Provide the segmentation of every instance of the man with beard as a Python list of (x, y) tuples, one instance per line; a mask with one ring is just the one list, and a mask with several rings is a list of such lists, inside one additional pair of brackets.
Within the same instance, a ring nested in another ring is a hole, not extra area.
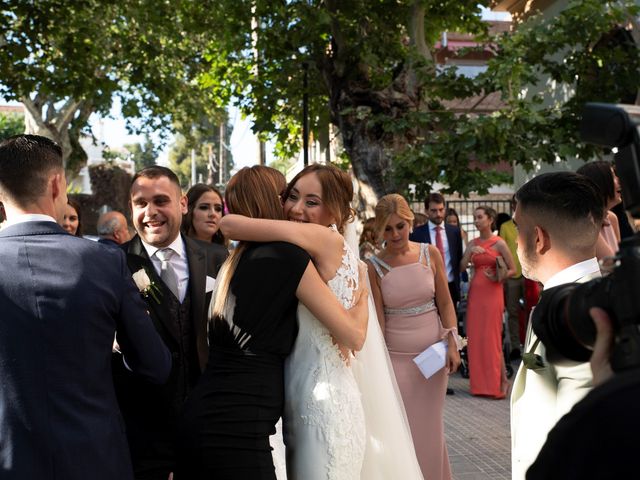
[(456, 310), (460, 297), (460, 277), (461, 273), (459, 267), (463, 253), (461, 233), (459, 227), (445, 223), (445, 198), (439, 193), (431, 193), (424, 202), (429, 222), (414, 229), (409, 238), (411, 241), (436, 245), (442, 256), (446, 270), (448, 285), (453, 303)]
[[(572, 282), (585, 282), (601, 275), (595, 253), (595, 247), (604, 214), (604, 209), (595, 186), (587, 177), (571, 172), (555, 172), (537, 176), (520, 188), (516, 194), (517, 205), (513, 219), (518, 229), (517, 251), (524, 277), (543, 283), (545, 289)], [(592, 375), (588, 362), (580, 363), (567, 360), (560, 365), (549, 363), (545, 357), (545, 347), (536, 336), (529, 323), (524, 347), (525, 355), (514, 382), (511, 401), (512, 475), (513, 480), (524, 479), (526, 470), (536, 458), (549, 432), (560, 418), (592, 388)]]

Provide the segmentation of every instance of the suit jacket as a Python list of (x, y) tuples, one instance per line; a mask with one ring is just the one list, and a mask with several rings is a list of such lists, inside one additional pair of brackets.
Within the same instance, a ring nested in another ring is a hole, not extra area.
[[(160, 439), (173, 436), (179, 412), (175, 408), (175, 398), (181, 395), (178, 390), (184, 381), (180, 367), (181, 362), (187, 362), (191, 359), (180, 358), (180, 332), (176, 330), (167, 301), (173, 295), (159, 277), (139, 237), (135, 236), (132, 240), (121, 246), (127, 254), (127, 262), (131, 275), (143, 268), (160, 290), (157, 296), (159, 302), (149, 295), (145, 300), (156, 330), (172, 354), (173, 360), (173, 368), (168, 382), (163, 386), (154, 385), (140, 378), (122, 367), (122, 362), (115, 360), (114, 375), (119, 402), (125, 417), (135, 468), (139, 452), (157, 451), (151, 445)], [(202, 242), (184, 236), (189, 270), (189, 290), (191, 331), (195, 341), (198, 375), (204, 370), (208, 359), (207, 322), (208, 310), (212, 292), (206, 292), (207, 276), (215, 278), (228, 253), (226, 249), (220, 245)]]
[(115, 396), (111, 368), (111, 352), (116, 329), (127, 334), (120, 346), (132, 371), (151, 381), (164, 382), (170, 370), (170, 355), (155, 331), (130, 275), (122, 251), (105, 248), (92, 241), (70, 235), (54, 222), (36, 221), (7, 226), (0, 233), (0, 377), (0, 478), (39, 480), (50, 479), (133, 479), (124, 427)]
[[(459, 295), (460, 277), (460, 264), (463, 254), (462, 238), (459, 228), (453, 225), (445, 224), (445, 232), (449, 246), (449, 253), (451, 257), (451, 262), (453, 273), (455, 287)], [(431, 241), (429, 226), (428, 221), (426, 224), (416, 227), (410, 235), (409, 239), (415, 242), (435, 244), (436, 243)], [(442, 260), (446, 262), (446, 258)]]
[(104, 238), (100, 238), (96, 241), (100, 244), (108, 247), (119, 248), (120, 246), (116, 241), (109, 239)]
[[(550, 364), (546, 360), (544, 345), (540, 342), (533, 352), (545, 359), (546, 367), (540, 370), (529, 370), (521, 363), (513, 383), (511, 401), (512, 480), (524, 480), (526, 471), (536, 458), (545, 441), (549, 432), (560, 418), (588, 393), (592, 387), (592, 373), (588, 362), (581, 363), (568, 360), (561, 365)], [(530, 352), (537, 339), (529, 320), (524, 348), (524, 352)], [(601, 275), (599, 270), (575, 280), (579, 283), (586, 282)]]
[(614, 377), (598, 386), (574, 406), (572, 410), (559, 421), (549, 434), (546, 442), (535, 462), (527, 472), (527, 480), (546, 480), (555, 478), (565, 480), (604, 479), (628, 479), (637, 478), (637, 435), (640, 428), (640, 411), (637, 406), (640, 395), (640, 377), (636, 368), (623, 372), (617, 372)]

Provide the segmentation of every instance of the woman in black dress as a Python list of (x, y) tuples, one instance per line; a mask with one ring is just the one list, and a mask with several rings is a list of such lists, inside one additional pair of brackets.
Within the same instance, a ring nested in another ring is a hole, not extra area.
[[(296, 310), (299, 299), (322, 322), (330, 329), (336, 341), (350, 349), (359, 350), (364, 342), (368, 318), (366, 291), (361, 291), (358, 303), (349, 311), (345, 310), (320, 277), (305, 251), (291, 244), (282, 242), (258, 243), (240, 242), (221, 270), (210, 314), (209, 336), (210, 354), (207, 368), (185, 404), (181, 443), (182, 452), (175, 480), (226, 479), (276, 480), (269, 440), (282, 413), (284, 396), (283, 377), (284, 360), (292, 348), (297, 333)], [(279, 199), (280, 189), (273, 173), (268, 167), (255, 166), (240, 170), (229, 182), (225, 196), (229, 211), (251, 217), (283, 219), (282, 205)]]

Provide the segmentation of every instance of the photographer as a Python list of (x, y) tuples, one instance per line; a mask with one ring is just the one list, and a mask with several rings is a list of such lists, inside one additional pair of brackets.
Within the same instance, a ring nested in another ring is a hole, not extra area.
[[(546, 289), (569, 283), (585, 282), (601, 275), (595, 255), (596, 244), (604, 213), (601, 200), (594, 184), (584, 176), (569, 172), (557, 172), (539, 175), (520, 188), (516, 194), (517, 206), (513, 217), (518, 229), (518, 255), (524, 276), (542, 283)], [(515, 379), (511, 399), (512, 475), (517, 480), (525, 478), (525, 472), (536, 458), (549, 432), (558, 420), (592, 388), (592, 375), (588, 363), (565, 361), (560, 364), (552, 364), (547, 361), (545, 347), (533, 332), (530, 321), (525, 342), (523, 360)]]
[(527, 472), (527, 480), (546, 480), (552, 478), (571, 479), (634, 478), (637, 474), (637, 436), (640, 429), (640, 411), (637, 406), (640, 395), (640, 376), (636, 369), (614, 375), (610, 363), (614, 332), (611, 320), (605, 311), (599, 308), (591, 308), (590, 313), (598, 332), (591, 361), (594, 389), (567, 414), (554, 427), (535, 462)]

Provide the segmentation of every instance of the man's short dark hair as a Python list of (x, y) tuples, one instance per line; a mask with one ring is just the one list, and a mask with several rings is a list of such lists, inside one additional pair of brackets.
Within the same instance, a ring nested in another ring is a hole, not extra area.
[(134, 176), (131, 182), (130, 189), (131, 192), (131, 188), (138, 178), (142, 177), (152, 179), (154, 179), (162, 177), (166, 177), (173, 183), (181, 190), (180, 182), (176, 174), (169, 168), (157, 165), (147, 167), (137, 172)]
[(603, 222), (605, 212), (597, 186), (588, 177), (572, 172), (554, 172), (538, 175), (524, 185), (516, 192), (515, 197), (519, 208), (534, 219), (540, 225), (564, 240), (568, 248), (570, 243), (579, 249), (585, 241), (589, 244), (591, 235), (595, 232), (599, 232)]
[(430, 202), (431, 203), (441, 204), (445, 204), (445, 199), (443, 195), (437, 192), (433, 192), (435, 193), (430, 193), (427, 197), (424, 202), (425, 209), (428, 211)]
[(0, 143), (0, 198), (7, 199), (20, 205), (27, 205), (34, 202), (45, 193), (47, 186), (47, 179), (53, 169), (63, 169), (62, 149), (54, 142), (48, 138), (36, 135), (21, 134), (10, 137)]

